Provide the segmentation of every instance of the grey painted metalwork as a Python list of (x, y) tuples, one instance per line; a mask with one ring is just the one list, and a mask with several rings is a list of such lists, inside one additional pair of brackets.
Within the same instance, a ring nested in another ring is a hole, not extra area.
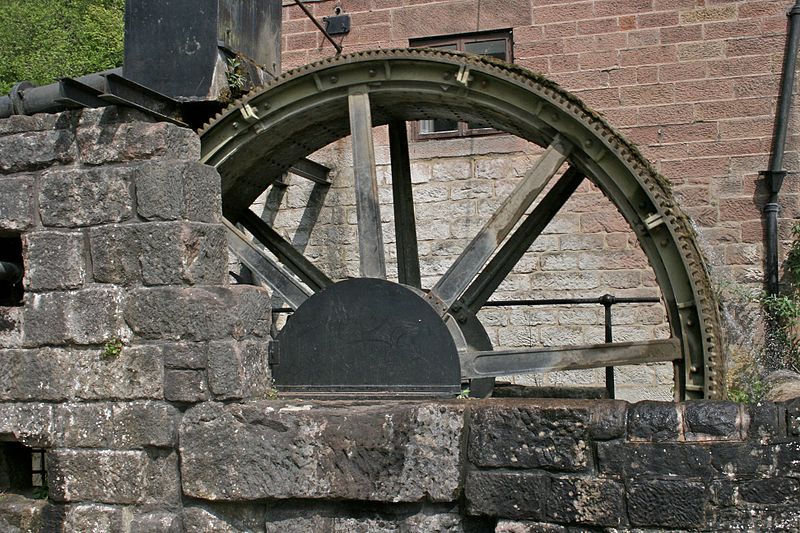
[[(217, 168), (222, 177), (223, 206), (226, 214), (241, 212), (298, 160), (350, 133), (350, 109), (370, 110), (372, 126), (428, 118), (465, 120), (490, 125), (547, 148), (558, 138), (574, 147), (568, 157), (569, 164), (600, 188), (630, 224), (650, 262), (662, 294), (673, 337), (679, 348), (676, 377), (676, 396), (683, 398), (718, 398), (724, 396), (720, 319), (716, 299), (692, 230), (674, 200), (667, 183), (625, 139), (575, 97), (539, 75), (493, 60), (434, 50), (376, 50), (327, 59), (287, 73), (228, 109), (201, 130), (203, 161)], [(363, 94), (360, 105), (351, 106), (349, 99), (354, 92)], [(606, 366), (606, 360), (596, 360), (597, 366)], [(467, 288), (460, 279), (454, 286)], [(464, 288), (447, 291), (451, 296)], [(364, 105), (367, 87), (369, 106)]]
[(420, 271), (414, 207), (413, 200), (407, 130), (405, 121), (394, 121), (389, 124), (389, 133), (394, 213), (398, 269), (398, 282), (421, 289)]

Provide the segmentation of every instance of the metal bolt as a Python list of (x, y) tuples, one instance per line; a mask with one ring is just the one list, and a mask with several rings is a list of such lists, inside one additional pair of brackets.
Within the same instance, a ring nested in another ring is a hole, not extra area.
[(238, 129), (239, 125), (238, 122), (233, 122), (232, 124), (232, 128), (234, 129)]
[(585, 148), (591, 148), (593, 144), (593, 141), (590, 139), (586, 139), (583, 144)]
[(330, 82), (334, 84), (338, 82), (338, 77), (334, 75), (330, 77)]
[(369, 69), (368, 73), (370, 77), (375, 77), (377, 74), (376, 70), (374, 69)]
[(693, 327), (694, 323), (692, 319), (687, 319), (686, 324), (691, 327), (692, 325)]

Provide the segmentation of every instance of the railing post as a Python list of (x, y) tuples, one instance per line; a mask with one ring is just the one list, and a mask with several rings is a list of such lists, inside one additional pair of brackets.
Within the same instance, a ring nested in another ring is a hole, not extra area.
[[(616, 298), (612, 295), (606, 294), (600, 297), (599, 301), (604, 307), (604, 316), (605, 336), (604, 343), (613, 343), (611, 306), (616, 302)], [(605, 367), (605, 376), (606, 388), (609, 398), (613, 399), (615, 396), (615, 388), (614, 367)]]

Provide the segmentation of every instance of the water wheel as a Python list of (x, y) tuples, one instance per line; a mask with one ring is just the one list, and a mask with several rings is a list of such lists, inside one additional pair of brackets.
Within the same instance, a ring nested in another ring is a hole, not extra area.
[[(720, 323), (717, 305), (692, 228), (674, 201), (668, 185), (634, 147), (577, 98), (537, 74), (493, 60), (434, 50), (379, 50), (327, 59), (289, 72), (230, 106), (201, 130), (202, 160), (221, 174), (223, 210), (229, 224), (231, 250), (296, 311), (279, 334), (273, 372), (279, 390), (406, 394), (454, 394), (464, 381), (472, 381), (472, 389), (488, 393), (494, 376), (547, 369), (587, 368), (661, 361), (674, 362), (676, 399), (723, 397)], [(584, 178), (589, 180), (613, 202), (632, 228), (655, 273), (672, 335), (665, 340), (494, 352), (476, 314)], [(434, 118), (482, 123), (544, 147), (544, 153), (436, 283), (425, 290), (421, 288), (406, 122)], [(249, 209), (254, 200), (292, 168), (302, 174), (311, 153), (351, 134), (357, 218), (360, 278), (336, 282)], [(387, 281), (376, 179), (373, 128), (388, 124), (397, 253), (397, 282)], [(271, 254), (254, 245), (234, 225), (242, 224)], [(551, 180), (549, 191), (529, 210)]]

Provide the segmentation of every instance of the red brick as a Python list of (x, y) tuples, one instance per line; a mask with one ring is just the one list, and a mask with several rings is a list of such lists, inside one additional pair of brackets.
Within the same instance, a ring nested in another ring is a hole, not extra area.
[(711, 140), (716, 140), (718, 133), (718, 124), (715, 122), (696, 122), (698, 123), (670, 125), (660, 128), (659, 142), (666, 143), (688, 142), (692, 141)]
[(671, 84), (654, 84), (652, 85), (642, 85), (630, 87), (622, 87), (620, 90), (620, 100), (622, 105), (631, 106), (631, 105), (662, 104), (666, 104), (674, 102), (675, 98), (675, 86)]
[(615, 68), (609, 71), (609, 85), (614, 86), (629, 86), (636, 85), (638, 81), (637, 75), (638, 67), (627, 67), (625, 68)]
[(545, 40), (519, 45), (515, 51), (515, 56), (519, 58), (556, 55), (563, 53), (563, 40), (557, 40)]
[(578, 65), (582, 70), (595, 69), (603, 69), (617, 66), (619, 64), (617, 51), (604, 51), (600, 52), (586, 52), (578, 55)]
[(587, 1), (585, 2), (578, 2), (566, 4), (554, 5), (549, 5), (545, 7), (533, 7), (533, 22), (536, 24), (543, 24), (593, 18), (593, 2)]
[(527, 25), (532, 23), (532, 12), (529, 0), (506, 0), (502, 2), (479, 2), (479, 17), (480, 25), (479, 30), (485, 30), (522, 25)]
[(704, 186), (684, 186), (680, 187), (676, 187), (673, 191), (679, 202), (682, 207), (696, 207), (707, 206), (711, 204), (708, 187)]
[(577, 34), (588, 34), (609, 33), (618, 31), (619, 27), (617, 18), (601, 18), (599, 19), (595, 19), (578, 21), (577, 26)]
[(318, 32), (310, 32), (306, 33), (296, 34), (286, 36), (286, 48), (290, 50), (307, 49), (313, 49), (318, 47), (320, 43), (320, 37), (322, 35)]
[(736, 139), (730, 140), (707, 142), (692, 142), (688, 147), (690, 157), (722, 156), (723, 155), (737, 155), (758, 154), (763, 153), (762, 140), (758, 139)]
[(657, 27), (664, 27), (677, 25), (679, 21), (678, 13), (674, 11), (670, 11), (666, 12), (648, 13), (637, 15), (636, 18), (638, 28)]
[(759, 55), (726, 59), (713, 60), (708, 62), (709, 77), (728, 77), (759, 74), (771, 72), (771, 60), (770, 56)]
[(676, 84), (676, 100), (688, 102), (695, 102), (711, 100), (729, 99), (734, 97), (734, 84), (733, 80), (727, 79), (709, 79), (707, 80), (696, 80), (686, 81)]
[(559, 39), (565, 37), (569, 37), (577, 35), (577, 23), (573, 21), (551, 24), (542, 26), (543, 32), (543, 37), (546, 39)]
[(724, 57), (725, 51), (725, 42), (721, 41), (708, 41), (706, 42), (701, 42), (681, 44), (677, 44), (677, 56), (682, 61), (688, 61), (704, 59), (711, 59)]
[(311, 31), (311, 28), (306, 25), (312, 23), (307, 19), (297, 19), (295, 20), (288, 20), (283, 22), (281, 28), (283, 37), (284, 36), (292, 34), (301, 33), (308, 31)]
[(761, 35), (787, 35), (787, 17), (784, 15), (777, 15), (779, 16), (768, 17), (761, 19)]
[(596, 16), (611, 16), (647, 12), (651, 11), (652, 7), (652, 0), (596, 0), (594, 8)]
[(760, 218), (760, 206), (755, 205), (753, 197), (744, 197), (742, 198), (724, 198), (719, 200), (719, 215), (720, 221), (745, 221), (754, 220)]
[(640, 145), (646, 145), (655, 144), (659, 142), (658, 134), (659, 130), (659, 126), (636, 126), (638, 127), (626, 128), (622, 128), (620, 131), (624, 136), (635, 144)]
[(618, 127), (633, 125), (638, 122), (638, 113), (636, 109), (628, 108), (617, 108), (613, 109), (608, 109), (603, 112), (603, 114), (608, 122), (613, 126)]
[(620, 33), (601, 34), (590, 36), (579, 36), (564, 39), (565, 52), (570, 53), (576, 53), (596, 51), (615, 51), (626, 46), (627, 37), (625, 33), (619, 32)]
[(631, 30), (636, 28), (636, 17), (633, 15), (629, 15), (625, 16), (619, 17), (619, 22), (618, 22), (620, 30), (625, 31)]
[(685, 159), (661, 162), (661, 170), (664, 175), (672, 180), (698, 177), (703, 178), (708, 178), (718, 176), (724, 176), (728, 174), (729, 166), (729, 160), (725, 157), (715, 157), (711, 158), (691, 159)]
[(667, 145), (644, 145), (639, 147), (645, 157), (652, 161), (659, 162), (657, 161), (672, 159), (681, 159), (687, 157), (687, 149), (685, 144), (671, 144)]
[(410, 6), (400, 9), (392, 10), (392, 36), (397, 39), (462, 33), (472, 31), (478, 27), (478, 0), (459, 0), (420, 6)]
[(718, 121), (720, 139), (727, 139), (746, 138), (759, 137), (768, 137), (772, 135), (774, 124), (774, 119), (770, 116), (742, 119)]
[(601, 211), (602, 212), (588, 213), (581, 214), (580, 219), (581, 232), (586, 233), (617, 232), (625, 232), (630, 231), (630, 227), (625, 220), (625, 219), (615, 212)]
[(627, 41), (628, 47), (633, 48), (648, 46), (655, 46), (660, 44), (661, 42), (660, 30), (656, 28), (649, 28), (628, 32)]
[(640, 125), (653, 124), (657, 125), (690, 123), (694, 121), (694, 112), (692, 107), (685, 104), (673, 104), (669, 105), (640, 107), (639, 112)]
[(654, 10), (669, 9), (692, 8), (702, 4), (703, 0), (654, 0)]
[(550, 72), (573, 72), (579, 70), (579, 63), (578, 54), (566, 54), (562, 55), (553, 56), (549, 58)]
[(536, 39), (541, 39), (544, 34), (541, 26), (525, 26), (521, 27), (515, 27), (513, 30), (514, 39), (516, 43), (520, 43)]
[(697, 120), (711, 120), (750, 117), (772, 115), (772, 98), (751, 98), (749, 99), (741, 99), (721, 101), (712, 101), (699, 103), (694, 105), (694, 113)]
[(682, 42), (699, 41), (703, 39), (703, 30), (702, 25), (696, 25), (667, 27), (661, 29), (661, 42), (664, 44), (668, 44)]
[(658, 66), (658, 82), (667, 82), (682, 81), (692, 79), (701, 79), (706, 77), (707, 66), (707, 62), (703, 61), (698, 61), (694, 62), (685, 62)]
[(740, 19), (755, 17), (764, 17), (781, 15), (785, 17), (790, 3), (773, 0), (766, 0), (759, 2), (747, 2), (739, 6), (738, 14)]
[(656, 64), (671, 63), (677, 61), (677, 50), (674, 45), (667, 46), (658, 46), (627, 50), (620, 51), (620, 62), (621, 66), (626, 66), (650, 64)]
[(596, 70), (592, 71), (584, 71), (565, 73), (551, 73), (551, 78), (568, 90), (573, 91), (583, 89), (606, 87), (608, 86), (608, 73), (603, 71)]
[(753, 21), (745, 21), (738, 20), (734, 21), (714, 22), (703, 24), (706, 40), (720, 39), (739, 38), (749, 36), (755, 36), (760, 34), (760, 26)]
[(760, 37), (754, 37), (738, 39), (734, 39), (727, 42), (727, 56), (730, 57), (754, 55), (762, 55), (766, 53), (773, 53), (782, 52), (785, 44), (785, 36), (762, 36)]
[(591, 89), (575, 91), (576, 95), (587, 103), (591, 108), (602, 109), (620, 106), (619, 88), (604, 88), (602, 89)]
[(701, 206), (697, 207), (687, 207), (683, 210), (698, 227), (712, 227), (718, 225), (719, 219), (718, 208), (711, 206)]
[(642, 66), (636, 68), (637, 74), (637, 82), (640, 84), (654, 84), (658, 82), (658, 67), (654, 65), (649, 66)]
[(743, 98), (758, 96), (777, 96), (779, 92), (780, 80), (778, 76), (772, 75), (763, 75), (765, 76), (742, 77), (734, 80), (734, 91), (736, 97)]
[(703, 7), (688, 11), (681, 12), (680, 18), (682, 24), (688, 24), (705, 22), (723, 20), (730, 20), (736, 18), (737, 11), (736, 6), (717, 6), (713, 7)]
[(529, 70), (547, 75), (549, 74), (549, 62), (547, 57), (539, 56), (540, 57), (519, 58), (515, 60), (515, 63), (519, 64), (520, 66)]

